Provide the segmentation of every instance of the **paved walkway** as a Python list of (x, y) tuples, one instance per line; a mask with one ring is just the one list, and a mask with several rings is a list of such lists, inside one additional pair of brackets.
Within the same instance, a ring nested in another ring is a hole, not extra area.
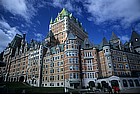
[(123, 90), (119, 93), (139, 93), (140, 95), (140, 88), (130, 88), (132, 89)]

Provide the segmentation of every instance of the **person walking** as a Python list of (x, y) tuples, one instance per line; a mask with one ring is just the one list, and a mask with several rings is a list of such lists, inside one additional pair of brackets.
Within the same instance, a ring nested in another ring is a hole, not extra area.
[(111, 86), (108, 86), (108, 90), (109, 94), (111, 93), (112, 95), (112, 90)]
[(116, 88), (116, 92), (119, 93), (120, 93), (120, 90), (118, 86)]
[(116, 86), (113, 86), (114, 94), (116, 94), (117, 93), (116, 88)]

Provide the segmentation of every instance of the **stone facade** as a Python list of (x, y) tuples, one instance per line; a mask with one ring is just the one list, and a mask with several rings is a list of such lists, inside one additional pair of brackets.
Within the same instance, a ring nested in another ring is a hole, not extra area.
[(12, 82), (17, 81), (26, 82), (33, 86), (52, 87), (83, 88), (81, 87), (97, 86), (97, 84), (103, 85), (103, 81), (111, 85), (115, 84), (114, 80), (116, 80), (121, 89), (126, 88), (139, 86), (140, 82), (138, 77), (140, 76), (140, 56), (139, 52), (140, 44), (140, 35), (133, 30), (130, 41), (123, 44), (119, 38), (113, 32), (109, 41), (104, 37), (100, 45), (96, 45), (91, 43), (88, 38), (88, 35), (83, 28), (81, 23), (70, 13), (65, 9), (63, 9), (54, 20), (51, 19), (49, 27), (49, 32), (44, 40), (40, 43), (33, 40), (29, 43), (27, 43), (24, 33), (23, 36), (17, 34), (12, 41), (4, 51), (3, 56), (3, 60), (6, 64), (6, 66), (1, 68), (1, 76), (3, 76), (5, 81), (10, 81)]

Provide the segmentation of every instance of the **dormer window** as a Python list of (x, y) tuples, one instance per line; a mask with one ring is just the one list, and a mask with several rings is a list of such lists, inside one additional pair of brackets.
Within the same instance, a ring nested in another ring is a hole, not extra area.
[(135, 41), (138, 42), (138, 38), (136, 38)]

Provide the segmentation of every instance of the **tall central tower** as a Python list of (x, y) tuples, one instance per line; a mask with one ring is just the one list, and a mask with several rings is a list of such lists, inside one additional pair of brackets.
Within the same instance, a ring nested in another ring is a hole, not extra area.
[(53, 21), (53, 19), (50, 20), (49, 31), (49, 32), (45, 40), (47, 48), (46, 54), (44, 55), (43, 66), (43, 75), (42, 86), (69, 87), (75, 87), (73, 88), (80, 86), (80, 75), (81, 71), (80, 64), (81, 59), (78, 58), (81, 54), (80, 50), (85, 38), (88, 38), (88, 34), (85, 31), (82, 26), (82, 23), (79, 22), (77, 18), (76, 18), (68, 11), (64, 8), (62, 10)]
[(67, 37), (69, 33), (70, 32), (71, 32), (75, 35), (77, 36), (78, 40), (79, 43), (83, 43), (81, 42), (85, 40), (84, 39), (88, 37), (87, 33), (85, 31), (82, 26), (82, 23), (79, 22), (78, 19), (73, 16), (72, 13), (71, 13), (64, 8), (63, 8), (61, 12), (59, 13), (58, 14), (56, 18), (53, 20), (51, 17), (49, 28), (49, 33), (46, 38), (46, 40), (51, 41), (52, 44), (55, 45), (59, 44), (63, 44)]

